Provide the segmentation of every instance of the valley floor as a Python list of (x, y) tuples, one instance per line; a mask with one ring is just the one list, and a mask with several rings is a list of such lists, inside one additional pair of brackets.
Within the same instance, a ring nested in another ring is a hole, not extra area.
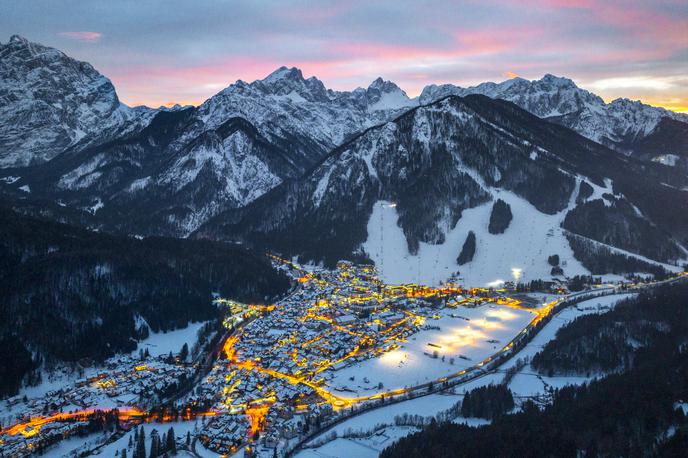
[[(478, 426), (485, 420), (460, 417), (456, 411), (465, 391), (505, 380), (506, 372), (518, 364), (508, 383), (517, 401), (534, 398), (546, 403), (550, 388), (586, 382), (591, 377), (546, 377), (536, 373), (527, 361), (555, 336), (558, 329), (578, 316), (603, 312), (633, 293), (620, 292), (612, 285), (591, 289), (586, 294), (607, 295), (582, 301), (550, 317), (555, 306), (567, 296), (538, 293), (514, 299), (499, 291), (460, 288), (452, 283), (436, 288), (413, 284), (390, 285), (378, 280), (374, 267), (341, 263), (336, 269), (306, 268), (275, 257), (276, 266), (288, 272), (301, 286), (275, 305), (250, 305), (217, 298), (216, 303), (226, 314), (224, 324), (228, 332), (221, 354), (207, 375), (197, 378), (200, 356), (184, 360), (176, 356), (183, 344), (193, 348), (204, 322), (167, 333), (152, 334), (139, 344), (139, 351), (111, 359), (102, 368), (89, 370), (84, 379), (58, 379), (7, 401), (0, 415), (6, 428), (0, 435), (3, 450), (28, 451), (36, 439), (51, 438), (50, 434), (71, 435), (88, 427), (95, 409), (119, 408), (125, 430), (71, 437), (44, 451), (45, 456), (67, 456), (85, 452), (111, 455), (128, 446), (133, 433), (126, 428), (142, 423), (149, 441), (153, 428), (161, 434), (174, 426), (178, 444), (193, 456), (241, 455), (249, 446), (260, 456), (272, 456), (276, 447), (281, 454), (297, 446), (301, 437), (307, 441), (298, 457), (375, 456), (384, 448), (436, 417)], [(146, 410), (169, 398), (177, 414), (159, 414)], [(43, 417), (56, 407), (62, 412), (75, 412), (69, 420)], [(512, 356), (513, 347), (534, 328), (538, 333)], [(544, 317), (552, 319), (541, 329), (534, 326)], [(510, 356), (504, 364), (497, 364), (502, 354)], [(184, 381), (194, 381), (191, 386), (182, 390)]]
[[(512, 358), (493, 372), (475, 380), (454, 388), (442, 394), (431, 395), (380, 408), (352, 418), (326, 431), (311, 443), (326, 442), (316, 447), (306, 448), (297, 454), (296, 458), (346, 458), (352, 456), (350, 452), (355, 451), (362, 454), (354, 456), (377, 457), (381, 451), (399, 438), (420, 430), (415, 426), (402, 426), (395, 424), (395, 418), (404, 414), (422, 416), (425, 422), (452, 409), (463, 397), (463, 393), (479, 387), (502, 382), (506, 371), (515, 365), (519, 359), (529, 359), (549, 341), (554, 339), (558, 330), (576, 318), (589, 314), (606, 312), (620, 301), (634, 294), (617, 294), (584, 301), (559, 313), (521, 350)], [(594, 377), (545, 377), (538, 374), (527, 364), (517, 372), (508, 385), (518, 402), (532, 398), (547, 399), (549, 388), (557, 388), (571, 384), (581, 384), (589, 381)], [(488, 420), (473, 418), (464, 418), (454, 413), (452, 421), (476, 426), (484, 423)], [(329, 440), (334, 433), (338, 436), (335, 440)]]

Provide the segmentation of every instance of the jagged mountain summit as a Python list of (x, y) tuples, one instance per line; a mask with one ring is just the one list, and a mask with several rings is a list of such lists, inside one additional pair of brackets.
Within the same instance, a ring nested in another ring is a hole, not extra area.
[[(474, 87), (464, 88), (448, 84), (426, 86), (419, 97), (420, 103), (425, 104), (449, 95), (460, 95), (479, 94), (510, 101), (539, 117), (561, 124), (596, 142), (601, 143), (623, 153), (631, 153), (641, 149), (640, 144), (646, 138), (652, 136), (664, 119), (680, 122), (679, 128), (674, 133), (684, 139), (688, 138), (688, 116), (626, 99), (618, 99), (606, 104), (602, 98), (584, 89), (580, 88), (570, 79), (547, 74), (542, 79), (530, 81), (518, 77), (499, 83), (486, 82)], [(684, 156), (688, 153), (680, 144), (666, 145), (668, 149), (654, 151), (658, 154), (676, 154)]]
[(388, 120), (416, 103), (393, 83), (378, 78), (367, 89), (359, 88), (350, 92), (342, 92), (326, 89), (323, 83), (315, 77), (305, 79), (298, 68), (281, 67), (265, 78), (249, 83), (238, 81), (203, 103), (198, 110), (199, 116), (207, 127), (212, 127), (228, 117), (242, 117), (251, 123), (275, 145), (284, 145), (296, 151), (305, 158), (304, 169), (314, 164), (328, 151), (364, 129)]
[(153, 111), (145, 107), (131, 108), (121, 103), (110, 80), (103, 76), (88, 63), (77, 61), (54, 49), (31, 42), (14, 34), (6, 44), (0, 43), (0, 135), (0, 167), (26, 166), (47, 161), (71, 147), (80, 144), (85, 146), (101, 139), (124, 135), (138, 128), (149, 120)]
[[(237, 81), (199, 106), (141, 111), (142, 115), (120, 103), (111, 83), (86, 64), (76, 62), (58, 51), (14, 37), (8, 46), (46, 57), (36, 63), (41, 72), (51, 72), (37, 79), (51, 91), (35, 92), (31, 104), (22, 103), (21, 97), (15, 95), (17, 106), (6, 107), (8, 122), (8, 135), (1, 139), (6, 152), (2, 157), (5, 166), (15, 166), (5, 178), (17, 195), (24, 197), (46, 197), (66, 207), (81, 210), (92, 225), (133, 233), (185, 236), (223, 209), (243, 206), (285, 180), (296, 178), (315, 164), (333, 148), (360, 131), (393, 118), (415, 103), (393, 83), (377, 79), (368, 88), (347, 92), (330, 91), (315, 76), (305, 79), (299, 69), (281, 67), (263, 79), (249, 83)], [(49, 106), (56, 99), (74, 101), (82, 111), (89, 107), (88, 116), (65, 104), (59, 106), (76, 119), (70, 124), (61, 113), (41, 118), (41, 126), (20, 121), (24, 111), (35, 112), (34, 105)], [(14, 78), (25, 86), (34, 84), (31, 73), (20, 64), (7, 61), (7, 68), (19, 68)], [(25, 149), (30, 144), (42, 145), (41, 148)], [(87, 94), (88, 98), (79, 98), (74, 94)], [(45, 165), (38, 163), (48, 159), (54, 159)], [(16, 169), (31, 164), (31, 169)]]

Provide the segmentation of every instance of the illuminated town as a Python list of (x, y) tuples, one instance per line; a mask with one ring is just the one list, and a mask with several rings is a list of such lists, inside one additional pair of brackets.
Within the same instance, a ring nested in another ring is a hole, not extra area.
[[(231, 314), (224, 322), (228, 329), (238, 329), (224, 344), (223, 357), (202, 384), (194, 403), (215, 399), (211, 410), (224, 414), (213, 417), (200, 439), (210, 448), (223, 452), (232, 452), (244, 442), (247, 418), (252, 436), (260, 430), (265, 431), (262, 441), (267, 447), (275, 447), (280, 441), (292, 439), (305, 429), (305, 416), (320, 422), (338, 411), (366, 401), (406, 393), (403, 387), (387, 392), (383, 386), (369, 381), (369, 393), (358, 397), (350, 388), (338, 386), (336, 375), (351, 365), (390, 354), (411, 336), (426, 328), (442, 309), (448, 310), (466, 306), (474, 307), (486, 301), (477, 290), (469, 292), (450, 284), (442, 288), (430, 288), (413, 285), (391, 286), (380, 282), (373, 267), (340, 262), (335, 270), (316, 270), (309, 272), (290, 268), (300, 287), (277, 305), (259, 308), (229, 302), (217, 301), (229, 306)], [(433, 347), (428, 347), (428, 358), (432, 358)]]
[[(408, 379), (406, 385), (394, 386), (377, 380), (375, 367), (361, 372), (356, 367), (369, 362), (381, 363), (383, 372), (395, 365), (398, 373), (405, 369), (393, 359), (403, 352), (405, 343), (423, 333), (437, 334), (420, 351), (428, 364), (442, 367), (436, 379), (465, 375), (469, 367), (483, 363), (461, 353), (463, 347), (477, 346), (477, 341), (489, 342), (490, 348), (496, 348), (496, 340), (490, 339), (489, 330), (499, 330), (502, 320), (519, 318), (524, 326), (539, 315), (534, 311), (524, 311), (519, 301), (482, 289), (465, 290), (452, 283), (436, 288), (413, 285), (386, 285), (379, 280), (374, 267), (340, 262), (335, 270), (304, 268), (275, 257), (275, 265), (287, 272), (298, 286), (278, 304), (253, 305), (217, 298), (214, 303), (227, 315), (222, 324), (227, 333), (219, 357), (209, 372), (186, 395), (174, 397), (176, 411), (192, 412), (189, 416), (210, 417), (197, 437), (203, 446), (220, 453), (232, 453), (247, 445), (257, 443), (267, 448), (284, 447), (310, 427), (366, 403), (408, 395), (414, 390), (427, 389), (427, 382)], [(152, 357), (141, 354), (111, 358), (100, 372), (71, 386), (47, 392), (45, 396), (31, 399), (14, 398), (7, 401), (7, 410), (21, 420), (2, 430), (0, 439), (4, 453), (20, 456), (54, 441), (81, 431), (95, 412), (117, 409), (120, 421), (149, 421), (161, 418), (151, 410), (172, 398), (182, 381), (192, 380), (198, 365), (165, 356)], [(444, 333), (436, 323), (470, 323), (465, 311), (486, 311), (457, 335)], [(361, 374), (343, 377), (349, 368)]]
[(273, 256), (274, 265), (291, 276), (295, 285), (290, 294), (275, 304), (243, 304), (219, 297), (213, 300), (225, 318), (222, 323), (224, 334), (216, 345), (217, 359), (204, 371), (201, 362), (203, 354), (187, 359), (165, 355), (151, 356), (142, 352), (110, 359), (97, 373), (37, 398), (14, 397), (6, 401), (4, 414), (16, 419), (0, 431), (0, 445), (5, 456), (25, 456), (75, 434), (86, 434), (95, 418), (102, 420), (104, 415), (114, 415), (120, 426), (154, 421), (203, 420), (193, 441), (208, 451), (230, 455), (242, 450), (245, 455), (271, 456), (275, 451), (288, 452), (302, 437), (360, 409), (422, 395), (472, 379), (509, 357), (521, 340), (555, 309), (561, 298), (541, 304), (529, 296), (509, 297), (505, 290), (463, 289), (451, 281), (437, 288), (417, 285), (389, 285), (380, 281), (373, 266), (340, 262), (335, 269), (306, 268)]

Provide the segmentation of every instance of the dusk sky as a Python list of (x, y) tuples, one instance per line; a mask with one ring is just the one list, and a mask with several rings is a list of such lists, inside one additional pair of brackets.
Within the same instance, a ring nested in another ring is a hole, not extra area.
[(57, 48), (78, 59), (87, 61), (112, 80), (122, 101), (131, 105), (198, 104), (238, 79), (249, 81), (262, 78), (280, 65), (300, 67), (306, 77), (315, 75), (331, 89), (346, 90), (367, 86), (377, 75), (395, 82), (411, 96), (417, 95), (429, 83), (453, 83), (464, 87), (486, 81), (501, 81), (515, 74), (533, 80), (549, 73), (572, 78), (577, 84), (598, 94), (608, 101), (621, 96), (680, 111), (688, 111), (688, 1), (547, 0), (406, 1), (396, 0), (297, 1), (273, 0), (228, 1), (0, 0), (0, 41), (5, 42), (15, 33), (34, 41)]

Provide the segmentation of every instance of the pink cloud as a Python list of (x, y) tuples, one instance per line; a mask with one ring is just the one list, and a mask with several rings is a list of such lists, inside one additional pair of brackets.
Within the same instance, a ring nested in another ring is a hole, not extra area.
[[(198, 105), (215, 93), (239, 79), (250, 81), (263, 78), (278, 67), (272, 59), (234, 57), (200, 65), (180, 67), (173, 64), (155, 64), (124, 67), (117, 66), (105, 72), (116, 87), (122, 101), (130, 105), (138, 105), (143, 104), (154, 107), (176, 103)], [(169, 101), (174, 96), (174, 102)]]
[(103, 34), (99, 32), (89, 31), (66, 31), (64, 32), (59, 32), (59, 35), (67, 38), (79, 41), (90, 42), (95, 42), (99, 41)]
[(533, 27), (523, 28), (468, 30), (455, 31), (444, 43), (428, 46), (421, 46), (371, 42), (331, 43), (330, 48), (341, 58), (354, 58), (358, 59), (367, 58), (381, 59), (386, 61), (406, 59), (450, 59), (498, 53), (514, 48), (525, 40), (533, 39), (541, 35), (540, 31)]
[[(527, 78), (539, 78), (545, 73), (555, 73), (583, 81), (591, 81), (604, 77), (670, 61), (686, 46), (685, 18), (642, 1), (594, 0), (499, 0), (483, 0), (485, 4), (498, 5), (502, 14), (468, 20), (460, 20), (469, 7), (458, 7), (456, 17), (418, 14), (401, 33), (367, 33), (366, 23), (352, 13), (354, 5), (344, 2), (334, 2), (319, 8), (291, 8), (273, 10), (268, 14), (281, 25), (259, 34), (259, 44), (249, 50), (233, 48), (220, 55), (210, 46), (209, 56), (201, 52), (189, 59), (176, 61), (168, 58), (136, 59), (141, 65), (130, 65), (132, 54), (143, 51), (127, 49), (128, 54), (111, 67), (102, 69), (114, 82), (123, 100), (131, 104), (142, 103), (155, 106), (169, 103), (172, 98), (184, 103), (197, 104), (238, 79), (250, 81), (264, 77), (280, 65), (302, 68), (305, 77), (316, 76), (329, 88), (347, 90), (366, 85), (378, 76), (394, 80), (411, 95), (417, 95), (425, 84), (448, 82), (464, 86), (502, 77), (513, 77), (517, 72)], [(97, 32), (62, 32), (63, 37), (84, 41), (97, 41), (101, 35)], [(402, 27), (401, 21), (411, 12), (398, 11), (385, 20), (389, 27)], [(320, 26), (324, 32), (315, 34), (301, 33), (302, 29), (293, 26), (300, 22)], [(522, 1), (533, 8), (521, 9)]]

